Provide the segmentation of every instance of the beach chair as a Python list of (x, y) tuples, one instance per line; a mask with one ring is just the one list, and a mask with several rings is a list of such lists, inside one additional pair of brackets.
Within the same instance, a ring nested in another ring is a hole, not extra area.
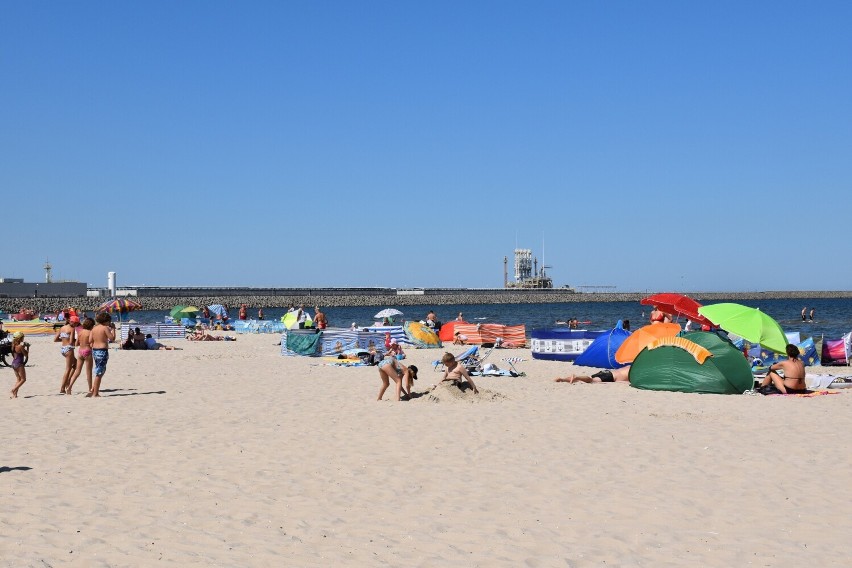
[[(475, 368), (479, 366), (481, 360), (478, 356), (479, 348), (478, 344), (469, 348), (460, 354), (455, 356), (456, 361), (463, 364), (469, 371), (471, 367)], [(440, 359), (433, 362), (433, 370), (444, 372), (445, 367)]]
[(522, 362), (526, 360), (521, 357), (509, 357), (505, 358), (500, 359), (507, 363), (508, 363), (514, 373), (518, 376), (525, 375), (525, 373), (521, 373), (515, 368), (514, 363)]

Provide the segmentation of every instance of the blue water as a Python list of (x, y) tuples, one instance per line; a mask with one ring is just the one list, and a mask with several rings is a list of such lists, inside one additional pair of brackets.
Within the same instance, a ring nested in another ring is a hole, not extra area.
[[(554, 326), (557, 320), (564, 321), (572, 317), (591, 322), (580, 326), (587, 329), (611, 329), (619, 319), (629, 319), (633, 330), (647, 323), (650, 308), (635, 302), (591, 302), (585, 303), (504, 304), (422, 306), (392, 306), (404, 312), (403, 320), (423, 320), (430, 309), (434, 309), (439, 320), (443, 322), (451, 321), (462, 311), (465, 320), (472, 323), (500, 323), (510, 325), (525, 324), (528, 335), (531, 329)], [(777, 320), (786, 331), (800, 331), (804, 337), (835, 339), (852, 330), (852, 299), (785, 299), (775, 300), (737, 301), (739, 303), (760, 309)], [(373, 317), (382, 307), (341, 307), (324, 309), (332, 327), (348, 327), (354, 322), (362, 327), (376, 322)], [(168, 311), (139, 311), (125, 316), (142, 323), (162, 322)], [(286, 312), (286, 308), (263, 308), (266, 319), (278, 319)], [(803, 306), (815, 309), (815, 322), (802, 322), (800, 314)], [(249, 315), (254, 316), (258, 310), (250, 308)], [(237, 315), (234, 309), (230, 315), (234, 319)]]

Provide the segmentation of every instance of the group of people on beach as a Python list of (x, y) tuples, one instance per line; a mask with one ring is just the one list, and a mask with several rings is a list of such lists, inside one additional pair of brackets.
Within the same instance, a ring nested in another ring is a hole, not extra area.
[[(60, 344), (60, 355), (66, 360), (60, 386), (60, 394), (72, 395), (73, 386), (85, 367), (87, 376), (88, 390), (87, 397), (100, 397), (100, 389), (109, 358), (109, 343), (115, 340), (116, 329), (109, 313), (101, 312), (93, 319), (84, 315), (82, 321), (76, 310), (64, 311), (61, 321), (65, 323), (57, 330), (54, 341)], [(12, 367), (15, 373), (16, 382), (11, 392), (11, 398), (17, 398), (21, 387), (27, 380), (25, 361), (29, 358), (30, 345), (24, 341), (25, 334), (20, 331), (14, 333), (12, 349), (13, 358)]]
[[(395, 384), (395, 400), (409, 400), (412, 396), (412, 382), (417, 379), (418, 368), (413, 365), (407, 366), (401, 362), (396, 355), (388, 352), (378, 366), (378, 372), (382, 384), (379, 391), (377, 400), (380, 401), (388, 388), (392, 379)], [(445, 367), (442, 377), (438, 384), (432, 386), (432, 390), (445, 381), (449, 381), (463, 389), (466, 382), (475, 394), (480, 394), (478, 389), (465, 366), (452, 354), (448, 352), (441, 357), (441, 362)]]
[[(418, 368), (413, 365), (407, 366), (401, 362), (405, 357), (401, 344), (386, 332), (384, 357), (378, 362), (378, 373), (382, 382), (377, 400), (382, 400), (384, 394), (389, 387), (392, 380), (395, 385), (395, 400), (408, 399), (412, 398), (412, 389), (413, 381), (417, 379)], [(440, 383), (449, 381), (462, 387), (465, 381), (476, 395), (479, 391), (466, 368), (451, 353), (447, 352), (441, 357), (441, 362), (445, 367)], [(437, 332), (442, 326), (434, 311), (430, 310), (420, 323)], [(454, 337), (454, 344), (464, 344), (466, 337), (456, 333)], [(463, 313), (459, 312), (455, 322), (464, 322)]]
[[(767, 369), (767, 373), (755, 391), (761, 394), (804, 394), (809, 392), (806, 385), (804, 362), (799, 358), (801, 353), (797, 345), (789, 344), (785, 348), (787, 360), (773, 364)], [(610, 370), (603, 370), (588, 376), (581, 376), (573, 375), (566, 377), (558, 377), (554, 379), (555, 382), (578, 383), (616, 383), (629, 384), (630, 364), (626, 366)]]

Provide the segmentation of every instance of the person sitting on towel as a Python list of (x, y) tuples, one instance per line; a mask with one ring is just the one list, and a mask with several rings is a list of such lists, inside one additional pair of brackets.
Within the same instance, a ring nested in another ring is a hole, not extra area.
[(132, 349), (143, 350), (148, 349), (145, 341), (145, 335), (141, 331), (139, 327), (136, 327), (132, 335)]
[[(805, 370), (803, 362), (799, 359), (800, 351), (796, 345), (788, 344), (786, 347), (787, 360), (776, 363), (770, 366), (766, 376), (759, 387), (765, 390), (771, 383), (781, 394), (803, 394), (809, 392), (806, 387), (805, 378)], [(783, 376), (776, 371), (783, 370)]]

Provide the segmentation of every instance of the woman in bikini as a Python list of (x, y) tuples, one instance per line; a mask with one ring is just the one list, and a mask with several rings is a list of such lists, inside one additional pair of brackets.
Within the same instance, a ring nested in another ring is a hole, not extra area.
[(85, 318), (80, 327), (76, 330), (77, 340), (77, 360), (76, 369), (69, 382), (64, 393), (68, 395), (72, 394), (72, 388), (75, 382), (81, 373), (85, 364), (88, 387), (88, 392), (91, 392), (92, 386), (92, 372), (93, 364), (91, 338), (91, 331), (94, 326), (94, 321), (90, 318)]
[[(770, 366), (766, 376), (762, 382), (760, 388), (763, 389), (771, 383), (781, 394), (803, 394), (809, 392), (806, 387), (805, 378), (805, 370), (803, 362), (799, 359), (800, 351), (796, 345), (788, 344), (786, 347), (787, 361), (781, 361)], [(783, 370), (783, 376), (776, 371)]]
[(66, 389), (70, 379), (76, 367), (76, 360), (74, 351), (76, 339), (76, 328), (80, 323), (79, 319), (76, 315), (72, 315), (67, 318), (66, 323), (57, 332), (53, 342), (61, 342), (60, 353), (65, 358), (65, 368), (60, 388), (60, 394), (65, 394)]
[(377, 401), (381, 400), (392, 379), (395, 384), (395, 401), (401, 400), (401, 393), (410, 398), (412, 381), (417, 379), (417, 367), (413, 365), (409, 367), (405, 365), (394, 356), (387, 354), (378, 365), (378, 369), (382, 385), (378, 394)]
[(658, 306), (654, 306), (654, 307), (650, 314), (650, 324), (667, 323), (671, 322), (671, 317), (664, 312), (660, 310)]

